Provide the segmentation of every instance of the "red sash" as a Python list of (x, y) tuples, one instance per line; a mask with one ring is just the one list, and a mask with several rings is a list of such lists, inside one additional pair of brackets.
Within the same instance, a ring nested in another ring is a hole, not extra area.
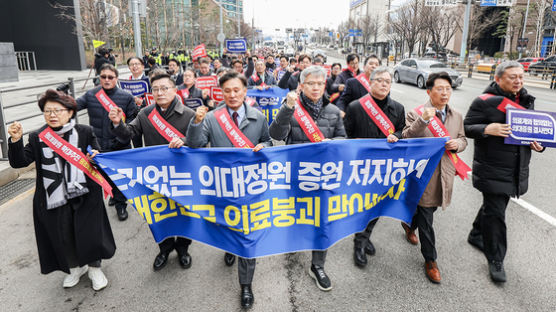
[(294, 113), (294, 117), (297, 121), (304, 132), (311, 142), (319, 142), (324, 141), (325, 137), (312, 118), (303, 107), (298, 97)]
[(181, 138), (186, 137), (176, 129), (167, 121), (163, 118), (155, 107), (152, 111), (148, 116), (149, 120), (158, 133), (162, 136), (169, 142), (171, 142), (173, 138)]
[(369, 93), (371, 92), (370, 83), (367, 79), (365, 75), (365, 73), (363, 73), (355, 77), (367, 91)]
[[(95, 96), (100, 103), (107, 112), (109, 112), (113, 108), (118, 107), (108, 96), (105, 92), (103, 88), (99, 88), (101, 89), (95, 94)], [(124, 112), (123, 115), (123, 121), (125, 122), (126, 117)]]
[[(497, 107), (498, 110), (504, 113), (506, 113), (506, 109), (509, 108), (521, 109), (525, 109), (525, 108), (505, 97), (503, 97), (503, 99), (499, 105)], [(482, 100), (486, 100), (491, 97), (496, 96), (493, 94), (486, 93), (478, 97), (482, 99)]]
[(367, 114), (386, 137), (391, 134), (395, 133), (395, 128), (393, 124), (390, 120), (382, 110), (376, 103), (372, 98), (370, 94), (368, 94), (360, 99), (359, 100), (364, 110)]
[[(253, 74), (251, 78), (254, 82), (255, 83), (257, 83), (260, 79), (257, 74), (256, 72), (255, 74)], [(263, 82), (259, 85), (264, 87), (268, 86)]]
[[(461, 160), (457, 154), (451, 151), (446, 150), (445, 152), (449, 155), (449, 158), (453, 164), (456, 170), (456, 174), (464, 181), (468, 176), (467, 174), (472, 170), (463, 160)], [(449, 137), (450, 135), (444, 125), (435, 115), (429, 122), (428, 129), (432, 132), (435, 137)], [(421, 116), (424, 111), (424, 106), (422, 105), (415, 109), (417, 113)]]
[(181, 89), (183, 90), (178, 90), (177, 93), (181, 98), (182, 96), (182, 99), (186, 99), (189, 98), (190, 93), (189, 92), (187, 89)]
[(228, 107), (223, 107), (223, 108), (215, 110), (214, 114), (220, 126), (234, 146), (234, 147), (245, 148), (254, 148), (253, 144), (242, 132), (235, 124), (232, 120), (227, 108)]
[(335, 92), (337, 93), (333, 93), (330, 97), (329, 100), (330, 102), (334, 102), (335, 100), (339, 98), (340, 94), (339, 92)]
[(48, 127), (39, 134), (39, 138), (56, 153), (78, 169), (82, 171), (87, 175), (95, 182), (101, 186), (105, 194), (112, 196), (112, 188), (106, 179), (102, 176), (100, 172), (91, 165), (84, 154), (76, 147), (72, 145), (57, 134), (49, 127)]
[(257, 103), (255, 99), (250, 97), (246, 97), (245, 100), (245, 101), (249, 106), (254, 107)]

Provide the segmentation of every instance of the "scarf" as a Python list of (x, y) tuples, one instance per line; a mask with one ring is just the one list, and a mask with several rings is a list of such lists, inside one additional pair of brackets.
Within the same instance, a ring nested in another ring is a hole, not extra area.
[[(89, 192), (86, 183), (85, 174), (74, 166), (67, 162), (57, 154), (41, 140), (39, 139), (41, 147), (41, 171), (43, 178), (43, 184), (45, 189), (47, 210), (57, 208), (66, 204), (68, 200), (85, 194)], [(74, 131), (75, 119), (71, 119), (69, 123), (66, 124), (54, 132), (62, 137), (72, 145), (78, 147), (78, 131)]]
[(303, 103), (309, 111), (315, 123), (317, 119), (323, 106), (322, 96), (317, 102), (314, 102), (307, 97), (302, 93), (301, 94), (301, 98), (302, 96)]

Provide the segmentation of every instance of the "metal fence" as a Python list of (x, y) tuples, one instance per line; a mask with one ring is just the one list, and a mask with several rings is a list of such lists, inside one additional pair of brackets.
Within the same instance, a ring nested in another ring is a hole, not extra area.
[[(28, 87), (15, 88), (0, 90), (0, 132), (1, 160), (7, 160), (8, 154), (8, 137), (7, 126), (15, 121), (22, 123), (24, 131), (24, 136), (38, 129), (45, 124), (43, 114), (38, 107), (38, 99), (47, 89), (66, 88), (68, 94), (75, 98), (79, 97), (93, 86), (92, 79), (88, 78), (76, 79), (70, 77), (67, 80), (51, 82), (47, 84), (36, 85)], [(87, 111), (83, 110), (77, 113), (77, 119), (88, 120)], [(88, 80), (85, 87), (81, 88), (86, 80)], [(75, 87), (78, 82), (78, 88)]]
[(19, 71), (37, 70), (35, 54), (33, 51), (16, 51), (15, 53), (17, 61)]

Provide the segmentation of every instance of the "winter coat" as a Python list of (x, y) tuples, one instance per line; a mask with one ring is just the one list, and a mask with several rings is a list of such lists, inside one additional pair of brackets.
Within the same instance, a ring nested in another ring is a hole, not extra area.
[[(529, 166), (531, 155), (531, 150), (529, 146), (504, 144), (504, 137), (485, 135), (484, 131), (489, 123), (506, 123), (506, 114), (498, 110), (497, 107), (505, 97), (516, 102), (516, 97), (502, 91), (496, 82), (492, 82), (483, 92), (495, 95), (485, 100), (478, 96), (472, 103), (464, 120), (465, 135), (469, 138), (474, 138), (473, 182), (473, 186), (481, 192), (514, 196), (519, 196), (525, 194), (528, 188)], [(534, 109), (534, 102), (535, 98), (527, 93), (526, 89), (522, 88), (518, 94), (517, 100), (519, 105), (527, 109)]]
[[(247, 84), (248, 82), (248, 88), (253, 88), (257, 86), (260, 86), (263, 82), (263, 81), (260, 75), (257, 77), (259, 78), (256, 82), (253, 78), (253, 76), (248, 77)], [(276, 84), (276, 82), (272, 74), (269, 74), (268, 72), (264, 72), (264, 83), (269, 86), (277, 85)]]
[[(383, 133), (369, 116), (361, 105), (360, 100), (355, 100), (350, 103), (346, 110), (346, 114), (344, 117), (344, 124), (347, 135), (350, 138), (387, 138)], [(378, 105), (390, 120), (394, 126), (395, 130), (394, 135), (400, 139), (402, 138), (402, 131), (405, 126), (405, 113), (404, 106), (396, 101), (392, 100), (388, 95), (386, 102), (383, 106)]]
[[(156, 103), (155, 105), (151, 105), (140, 111), (137, 117), (130, 124), (120, 123), (117, 128), (112, 126), (112, 133), (121, 139), (126, 140), (136, 136), (142, 135), (145, 142), (145, 146), (161, 145), (165, 145), (169, 143), (156, 129), (152, 124), (148, 117), (153, 110), (156, 109)], [(172, 106), (171, 111), (167, 112), (163, 118), (171, 125), (182, 134), (185, 135), (181, 138), (185, 144), (185, 137), (191, 119), (195, 116), (195, 112), (191, 109), (181, 104), (178, 98), (176, 97), (171, 105)]]
[[(270, 126), (270, 136), (276, 140), (285, 140), (287, 145), (293, 144), (308, 143), (310, 141), (293, 115), (296, 107), (290, 108), (286, 105), (282, 105), (276, 117)], [(318, 116), (312, 118), (326, 139), (344, 139), (346, 135), (342, 119), (340, 115), (340, 111), (334, 104), (330, 104), (327, 99), (323, 95), (323, 106)], [(309, 114), (311, 115), (301, 96), (300, 101)]]
[[(201, 123), (195, 124), (193, 118), (188, 127), (186, 139), (187, 145), (194, 148), (205, 147), (209, 142), (211, 147), (234, 147), (234, 146), (216, 119), (214, 113), (222, 109), (227, 109), (227, 105), (223, 104), (218, 107), (214, 110), (207, 113), (207, 114)], [(255, 145), (260, 143), (267, 147), (272, 145), (269, 134), (268, 127), (268, 122), (265, 115), (258, 110), (244, 103), (245, 111), (245, 118), (239, 123), (239, 128), (248, 139)]]
[[(53, 271), (59, 270), (69, 274), (69, 269), (66, 257), (61, 222), (62, 209), (73, 209), (65, 205), (57, 208), (46, 210), (46, 192), (43, 181), (41, 154), (42, 147), (39, 140), (38, 134), (48, 127), (46, 125), (29, 134), (29, 142), (24, 147), (22, 139), (12, 144), (10, 139), (8, 155), (10, 164), (13, 168), (23, 168), (34, 162), (36, 166), (36, 186), (33, 201), (33, 217), (40, 264), (42, 274), (47, 274)], [(103, 201), (103, 192), (100, 186), (85, 174), (87, 187), (89, 192), (79, 197), (78, 205), (71, 205), (77, 208), (74, 213), (74, 224), (77, 259), (80, 266), (102, 259), (109, 259), (114, 255), (116, 247), (112, 232)], [(78, 132), (78, 148), (86, 155), (89, 144), (93, 149), (99, 149), (98, 143), (91, 127), (86, 125), (76, 124), (74, 129)]]
[[(454, 181), (456, 170), (448, 154), (443, 152), (442, 157), (431, 178), (419, 202), (419, 206), (424, 207), (437, 207), (441, 206), (444, 209), (450, 205)], [(447, 105), (446, 108), (446, 115), (444, 125), (451, 138), (456, 139), (458, 143), (458, 149), (454, 152), (459, 153), (465, 150), (467, 143), (464, 132), (462, 115)], [(428, 123), (424, 121), (416, 111), (412, 110), (407, 113), (406, 121), (406, 125), (403, 131), (403, 138), (435, 137), (428, 127)], [(429, 100), (424, 107), (433, 107)]]
[[(78, 110), (87, 109), (89, 118), (89, 123), (93, 128), (95, 135), (98, 139), (101, 152), (118, 150), (130, 148), (130, 142), (117, 140), (115, 136), (111, 133), (110, 128), (112, 123), (108, 117), (108, 113), (95, 96), (101, 87), (99, 86), (88, 91), (76, 100)], [(129, 93), (124, 91), (117, 87), (113, 89), (105, 91), (109, 98), (118, 106), (122, 109), (126, 116), (126, 122), (131, 122), (136, 116), (138, 109), (133, 96)]]
[(368, 94), (368, 92), (362, 84), (355, 78), (351, 78), (346, 80), (344, 89), (336, 103), (339, 109), (345, 111), (350, 103), (361, 98), (362, 97)]
[(291, 91), (296, 90), (298, 85), (300, 81), (300, 76), (301, 72), (299, 71), (292, 73), (288, 71), (287, 70), (280, 80), (277, 86), (283, 89), (288, 89)]
[(361, 73), (362, 72), (358, 69), (354, 76), (353, 72), (347, 68), (342, 70), (340, 74), (339, 73), (332, 87), (332, 91), (334, 92), (338, 92), (339, 90), (338, 89), (340, 84), (344, 84), (345, 85), (347, 80), (351, 78), (353, 78)]

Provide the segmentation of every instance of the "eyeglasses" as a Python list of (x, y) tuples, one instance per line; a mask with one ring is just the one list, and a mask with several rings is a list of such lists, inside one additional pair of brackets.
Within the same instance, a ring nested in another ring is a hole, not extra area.
[(106, 75), (100, 75), (100, 77), (101, 79), (112, 80), (116, 78), (116, 76)]
[(68, 111), (68, 109), (55, 109), (53, 110), (44, 110), (43, 112), (45, 116), (49, 116), (53, 113), (55, 114), (53, 115), (58, 115), (62, 112), (64, 111)]
[(320, 87), (325, 85), (325, 82), (306, 82), (305, 84), (309, 86), (310, 87), (318, 86)]
[(164, 86), (163, 87), (157, 88), (152, 88), (152, 92), (155, 93), (160, 93), (158, 92), (165, 93), (170, 89), (170, 87)]
[(139, 63), (130, 63), (129, 66), (131, 67), (140, 66), (143, 64)]
[(388, 85), (392, 84), (391, 83), (391, 80), (390, 79), (376, 78), (371, 80), (375, 81), (380, 84), (380, 83), (384, 83)]

